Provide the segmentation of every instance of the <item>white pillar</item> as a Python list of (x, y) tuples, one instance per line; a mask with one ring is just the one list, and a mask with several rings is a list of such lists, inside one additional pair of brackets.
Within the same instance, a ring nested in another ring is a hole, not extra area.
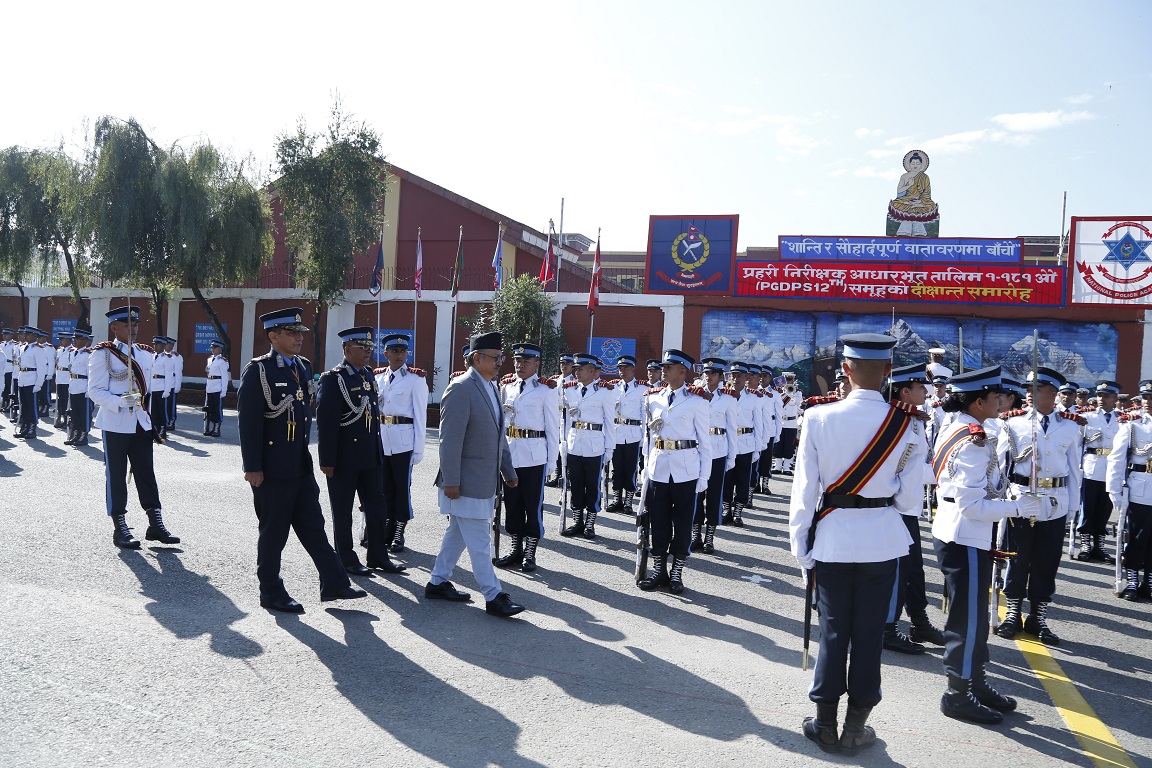
[(165, 335), (174, 338), (179, 328), (179, 321), (181, 301), (178, 294), (167, 302), (167, 306), (166, 321), (165, 325), (166, 331)]
[(102, 297), (92, 296), (89, 301), (90, 309), (90, 320), (93, 333), (93, 344), (110, 339), (106, 315), (111, 309), (110, 305), (111, 299), (108, 297)]
[(684, 308), (682, 304), (678, 306), (667, 306), (661, 307), (664, 315), (663, 336), (663, 349), (683, 349), (684, 313)]
[(355, 321), (355, 312), (356, 304), (352, 302), (347, 302), (328, 308), (325, 326), (325, 352), (323, 366), (313, 368), (318, 372), (334, 367), (343, 359), (342, 341), (338, 335), (340, 331), (353, 326)]
[(1140, 380), (1152, 379), (1152, 327), (1152, 310), (1145, 310), (1142, 328), (1143, 332), (1141, 357), (1140, 368)]
[(453, 348), (451, 336), (452, 324), (452, 315), (454, 300), (438, 300), (434, 302), (436, 309), (436, 326), (434, 352), (435, 377), (430, 398), (431, 402), (438, 403), (440, 399), (440, 395), (448, 385), (452, 371), (457, 369), (458, 365), (462, 366), (462, 361), (458, 356), (458, 350)]
[(249, 356), (255, 354), (257, 316), (256, 310), (259, 299), (254, 297), (242, 297), (242, 304), (243, 309), (239, 355), (233, 349), (233, 356), (237, 361), (233, 373), (238, 377), (242, 372), (242, 366), (248, 362)]
[[(28, 320), (27, 325), (38, 328), (39, 314), (39, 302), (40, 296), (39, 292), (25, 289), (28, 302)], [(51, 333), (51, 328), (39, 329)]]

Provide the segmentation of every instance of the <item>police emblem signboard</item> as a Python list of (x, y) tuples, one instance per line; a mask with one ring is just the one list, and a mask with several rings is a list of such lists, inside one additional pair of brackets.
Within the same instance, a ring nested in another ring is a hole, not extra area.
[(1152, 217), (1072, 217), (1070, 237), (1070, 303), (1095, 305), (1106, 304), (1152, 305)]
[(636, 340), (631, 338), (611, 337), (592, 337), (590, 347), (591, 353), (600, 357), (604, 365), (602, 372), (605, 375), (619, 375), (618, 358), (623, 355), (636, 356)]
[(733, 271), (736, 252), (739, 215), (672, 216), (652, 215), (650, 221), (646, 268), (645, 293), (661, 294), (731, 295), (733, 288)]

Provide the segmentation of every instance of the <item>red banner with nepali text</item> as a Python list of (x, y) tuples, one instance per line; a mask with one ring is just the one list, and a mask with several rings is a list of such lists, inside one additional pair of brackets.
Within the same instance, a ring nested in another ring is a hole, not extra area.
[(738, 261), (736, 273), (736, 296), (781, 298), (958, 303), (991, 303), (1005, 305), (1062, 306), (1064, 302), (1065, 267), (1033, 267), (1010, 265), (958, 266), (954, 264), (882, 264), (874, 262), (826, 262)]

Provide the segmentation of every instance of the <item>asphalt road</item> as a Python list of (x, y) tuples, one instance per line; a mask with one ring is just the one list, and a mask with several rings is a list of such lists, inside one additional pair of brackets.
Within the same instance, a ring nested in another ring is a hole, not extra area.
[[(370, 593), (368, 599), (321, 605), (315, 571), (294, 537), (286, 549), (283, 574), (290, 592), (308, 608), (302, 616), (275, 615), (259, 608), (255, 571), (256, 520), (242, 476), (233, 411), (227, 414), (222, 440), (201, 437), (195, 411), (181, 408), (180, 430), (155, 453), (166, 520), (183, 543), (122, 553), (110, 543), (99, 432), (88, 448), (72, 449), (50, 427), (33, 443), (14, 440), (12, 424), (0, 417), (0, 755), (4, 768), (79, 766), (426, 766), (714, 766), (852, 764), (881, 766), (1092, 765), (1016, 645), (993, 637), (991, 674), (1021, 705), (999, 728), (961, 724), (941, 716), (937, 704), (946, 684), (936, 647), (920, 658), (885, 653), (884, 695), (871, 720), (882, 741), (855, 759), (826, 756), (800, 734), (800, 721), (814, 709), (805, 695), (812, 675), (801, 671), (802, 589), (786, 541), (787, 480), (776, 480), (771, 498), (758, 497), (743, 529), (721, 528), (716, 556), (693, 555), (688, 564), (685, 594), (642, 593), (633, 584), (634, 529), (630, 518), (603, 513), (595, 542), (558, 538), (557, 490), (547, 490), (546, 533), (535, 574), (504, 573), (505, 588), (529, 610), (511, 621), (487, 616), (464, 557), (453, 581), (476, 596), (471, 605), (424, 601), (422, 592), (444, 529), (431, 484), (436, 462), (435, 441), (414, 474), (416, 518), (408, 528), (407, 575), (355, 580)], [(1152, 766), (1150, 605), (1121, 602), (1110, 593), (1111, 570), (1064, 560), (1050, 622), (1065, 641), (1052, 655), (1136, 766)], [(937, 624), (941, 581), (925, 525), (926, 559)], [(145, 516), (130, 503), (129, 522), (142, 537)]]

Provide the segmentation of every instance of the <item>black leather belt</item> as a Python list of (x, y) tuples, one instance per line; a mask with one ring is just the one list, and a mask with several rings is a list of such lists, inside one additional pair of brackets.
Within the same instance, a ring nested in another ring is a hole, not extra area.
[(752, 434), (754, 431), (754, 427), (741, 427), (737, 428), (737, 435)]
[(38, 370), (35, 368), (22, 368), (24, 367), (20, 368), (20, 372), (32, 372)]
[(597, 423), (592, 423), (581, 421), (574, 421), (571, 428), (578, 429), (582, 429), (594, 431), (603, 431), (603, 424)]
[(783, 422), (784, 421), (793, 421), (797, 420), (797, 417), (782, 417)]
[(88, 377), (87, 375), (79, 374), (73, 374), (72, 373), (71, 378), (76, 379), (87, 379)]
[(396, 415), (383, 415), (381, 418), (381, 422), (386, 425), (405, 424), (413, 424), (415, 420), (411, 417)]
[(655, 448), (663, 450), (676, 450), (693, 448), (697, 447), (697, 440), (673, 440), (658, 438), (655, 441)]
[(161, 379), (166, 378), (166, 376), (162, 374), (153, 374), (152, 378), (156, 378)]
[(1129, 471), (1138, 472), (1152, 472), (1152, 464), (1139, 465), (1135, 464), (1130, 464), (1128, 467)]
[(952, 503), (956, 503), (956, 502), (955, 498), (951, 497), (941, 497), (941, 500), (945, 502)]
[(509, 427), (506, 431), (507, 436), (511, 438), (546, 438), (546, 431), (523, 429)]
[(1111, 448), (1084, 448), (1084, 455), (1108, 456), (1111, 452)]
[(824, 493), (822, 501), (822, 507), (830, 507), (856, 509), (866, 509), (888, 507), (894, 504), (894, 497), (872, 498), (851, 494), (832, 494)]
[(616, 424), (630, 426), (641, 426), (643, 421), (636, 419), (627, 419), (618, 417), (615, 421)]
[[(1038, 478), (1037, 483), (1037, 487), (1043, 489), (1049, 489), (1065, 487), (1067, 484), (1067, 477), (1054, 477), (1052, 478)], [(1013, 473), (1010, 477), (1010, 481), (1015, 484), (1023, 486), (1030, 486), (1030, 477)]]
[(222, 377), (218, 376), (207, 376), (207, 379), (212, 380), (218, 380)]
[(711, 427), (709, 431), (711, 435), (726, 435), (726, 428), (718, 427)]

